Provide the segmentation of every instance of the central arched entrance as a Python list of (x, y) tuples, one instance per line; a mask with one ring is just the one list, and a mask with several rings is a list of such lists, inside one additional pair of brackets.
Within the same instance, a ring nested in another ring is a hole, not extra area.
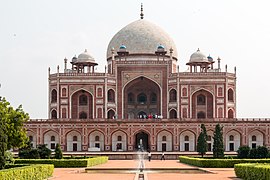
[(145, 116), (145, 117), (149, 115), (160, 115), (161, 113), (161, 94), (160, 87), (153, 81), (144, 76), (140, 76), (127, 84), (124, 89), (124, 118), (129, 118), (127, 119), (135, 118), (139, 118)]
[(150, 147), (149, 149), (149, 141), (148, 134), (142, 131), (138, 133), (137, 133), (135, 137), (135, 149), (138, 150), (141, 148), (144, 151), (149, 151)]

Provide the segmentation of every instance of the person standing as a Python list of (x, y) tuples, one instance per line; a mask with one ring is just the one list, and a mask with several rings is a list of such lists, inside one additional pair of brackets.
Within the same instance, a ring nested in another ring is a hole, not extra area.
[(165, 155), (164, 151), (162, 151), (161, 160), (165, 160)]
[(148, 155), (148, 159), (150, 163), (151, 160), (151, 152), (149, 150)]

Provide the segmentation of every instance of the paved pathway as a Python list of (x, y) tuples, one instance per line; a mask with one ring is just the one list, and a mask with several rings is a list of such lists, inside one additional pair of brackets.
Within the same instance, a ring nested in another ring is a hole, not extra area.
[[(179, 179), (183, 180), (187, 179), (188, 180), (238, 180), (235, 175), (233, 168), (209, 168), (205, 169), (214, 173), (206, 173), (200, 174), (194, 173), (190, 174), (170, 173), (147, 173), (148, 180), (179, 180)], [(102, 173), (84, 173), (84, 168), (55, 168), (53, 176), (50, 180), (84, 180), (88, 179), (99, 180), (134, 180), (135, 174), (125, 174), (121, 173), (117, 174)], [(145, 167), (148, 168), (188, 168), (193, 167), (188, 165), (180, 163), (175, 160), (168, 160), (164, 161), (158, 160), (152, 160), (151, 162), (145, 161)], [(132, 160), (110, 160), (106, 163), (101, 165), (95, 166), (95, 168), (134, 168), (138, 167), (138, 161)]]

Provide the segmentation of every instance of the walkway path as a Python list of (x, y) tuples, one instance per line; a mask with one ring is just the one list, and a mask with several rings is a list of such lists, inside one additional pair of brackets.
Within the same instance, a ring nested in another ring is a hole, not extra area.
[[(235, 175), (233, 168), (207, 168), (206, 170), (214, 173), (206, 173), (200, 174), (194, 173), (190, 174), (170, 173), (147, 173), (148, 180), (179, 180), (179, 179), (183, 180), (187, 179), (188, 180), (238, 180)], [(131, 173), (125, 174), (121, 173), (117, 174), (102, 173), (84, 173), (84, 168), (55, 168), (53, 176), (50, 180), (76, 180), (74, 179), (83, 180), (89, 179), (98, 180), (133, 180), (136, 174), (129, 174)], [(190, 168), (191, 166), (184, 164), (178, 162), (180, 161), (172, 160), (168, 160), (164, 161), (158, 160), (152, 160), (151, 162), (145, 161), (145, 167), (148, 168)], [(138, 167), (138, 161), (132, 160), (109, 160), (108, 163), (96, 166), (94, 168), (134, 168)]]

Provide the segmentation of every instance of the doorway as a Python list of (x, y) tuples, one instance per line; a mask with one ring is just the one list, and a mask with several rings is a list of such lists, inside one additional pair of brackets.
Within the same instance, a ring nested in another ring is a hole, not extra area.
[(149, 145), (148, 134), (147, 134), (144, 132), (140, 132), (136, 134), (135, 143), (135, 148), (136, 150), (149, 151), (150, 149), (149, 150)]

